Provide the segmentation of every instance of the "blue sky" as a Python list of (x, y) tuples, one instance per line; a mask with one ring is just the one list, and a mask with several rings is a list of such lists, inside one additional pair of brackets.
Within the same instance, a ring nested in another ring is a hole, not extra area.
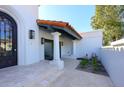
[(51, 20), (63, 21), (68, 22), (76, 29), (76, 31), (80, 32), (84, 32), (91, 31), (92, 29), (91, 24), (90, 26), (91, 22), (91, 18), (95, 13), (95, 6), (91, 5), (48, 5), (44, 6), (46, 5), (41, 5), (39, 9), (39, 17), (40, 19)]

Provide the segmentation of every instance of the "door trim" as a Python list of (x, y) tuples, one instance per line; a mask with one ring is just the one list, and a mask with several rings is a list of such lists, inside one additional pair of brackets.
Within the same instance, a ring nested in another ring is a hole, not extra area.
[[(16, 63), (14, 65), (11, 66), (17, 65), (18, 65), (18, 38), (17, 40), (18, 35), (17, 26), (16, 22), (12, 16), (4, 12), (0, 11), (0, 16), (2, 16), (6, 18), (12, 23), (13, 32), (12, 35), (13, 33), (12, 39), (14, 39), (15, 41), (12, 40), (12, 44), (15, 44), (12, 49), (12, 50), (14, 53), (14, 55), (13, 55), (15, 58)], [(9, 67), (12, 65), (4, 67), (3, 68)], [(15, 51), (16, 48), (16, 53)]]

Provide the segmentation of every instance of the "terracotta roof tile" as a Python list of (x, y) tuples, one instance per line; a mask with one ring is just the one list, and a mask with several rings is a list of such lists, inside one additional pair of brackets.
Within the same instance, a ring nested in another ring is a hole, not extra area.
[(73, 31), (78, 35), (80, 36), (80, 35), (71, 25), (70, 26), (68, 22), (58, 21), (44, 20), (37, 19), (36, 21), (38, 24), (42, 24), (47, 25), (56, 26), (64, 28), (66, 28)]
[(55, 21), (45, 20), (39, 20), (38, 18), (37, 23), (40, 24), (44, 24), (48, 25), (61, 27), (70, 29), (71, 30), (75, 30), (71, 25), (70, 26), (68, 22), (59, 21)]

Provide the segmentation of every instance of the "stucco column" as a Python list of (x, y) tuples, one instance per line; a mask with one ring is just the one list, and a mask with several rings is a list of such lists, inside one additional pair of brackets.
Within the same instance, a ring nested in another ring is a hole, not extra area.
[(60, 55), (59, 42), (59, 37), (61, 34), (57, 32), (53, 32), (55, 33), (52, 33), (54, 42), (54, 57), (53, 55), (54, 59), (55, 60), (60, 60)]
[(73, 41), (73, 57), (76, 58), (76, 42), (78, 41), (74, 40)]
[(53, 63), (57, 65), (59, 69), (63, 69), (64, 67), (64, 63), (60, 58), (60, 53), (59, 40), (59, 36), (62, 34), (58, 32), (54, 32), (53, 34), (52, 32), (54, 43), (54, 52), (52, 64)]

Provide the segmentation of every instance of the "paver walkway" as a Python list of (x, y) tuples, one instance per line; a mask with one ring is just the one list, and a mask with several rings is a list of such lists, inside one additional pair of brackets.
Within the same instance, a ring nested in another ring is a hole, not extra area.
[(1, 69), (0, 70), (0, 87), (40, 87), (47, 86), (53, 81), (60, 75), (62, 75), (60, 74), (64, 72), (62, 71), (58, 71), (58, 69), (53, 65), (49, 64), (49, 62), (47, 61), (44, 61), (30, 65), (26, 66), (14, 66)]
[(80, 62), (76, 60), (66, 59), (65, 60), (65, 66), (64, 70), (59, 70), (53, 65), (49, 64), (49, 62), (48, 61), (44, 61), (34, 64), (26, 66), (15, 66), (2, 69), (0, 69), (0, 87), (35, 87), (42, 87), (46, 86), (55, 87), (90, 87), (90, 86), (94, 87), (98, 86), (99, 87), (106, 87), (113, 86), (111, 81), (109, 77), (101, 75), (99, 75), (82, 71), (75, 69), (79, 63)]
[(58, 77), (55, 81), (50, 84), (51, 87), (112, 87), (113, 85), (109, 77), (101, 75), (91, 73), (77, 70), (78, 69), (75, 69), (79, 63), (79, 61), (75, 60), (66, 59), (64, 60), (65, 62), (65, 66), (64, 73)]

